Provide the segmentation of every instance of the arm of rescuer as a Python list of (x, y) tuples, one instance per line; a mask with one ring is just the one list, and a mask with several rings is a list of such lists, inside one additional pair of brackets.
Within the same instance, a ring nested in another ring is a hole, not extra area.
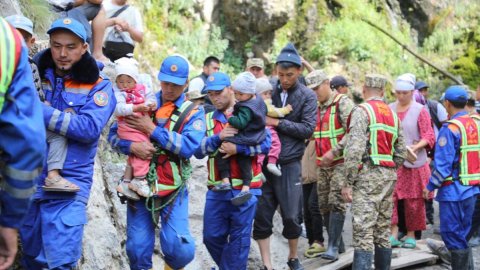
[(201, 159), (208, 155), (212, 155), (216, 153), (222, 145), (232, 146), (235, 148), (231, 151), (245, 156), (254, 156), (260, 154), (266, 154), (269, 152), (271, 144), (271, 134), (268, 128), (266, 128), (266, 137), (264, 141), (257, 145), (253, 146), (247, 145), (235, 144), (227, 142), (223, 143), (223, 136), (222, 132), (213, 135), (208, 137), (203, 138), (199, 148), (195, 151), (195, 157)]
[(268, 117), (266, 118), (267, 122), (267, 125), (275, 126), (278, 133), (282, 133), (294, 138), (306, 140), (310, 139), (312, 135), (316, 125), (317, 117), (317, 99), (313, 91), (308, 91), (310, 92), (306, 92), (306, 96), (304, 99), (305, 103), (301, 107), (301, 118), (299, 122), (295, 122), (287, 119), (275, 119)]
[(116, 101), (113, 91), (112, 85), (108, 79), (103, 79), (95, 85), (87, 96), (85, 105), (82, 106), (77, 114), (66, 113), (45, 104), (42, 105), (45, 124), (46, 128), (51, 131), (64, 136), (69, 139), (84, 143), (91, 143), (98, 139), (104, 126), (105, 126), (115, 109)]
[[(195, 150), (199, 147), (202, 140), (205, 135), (205, 115), (203, 107), (197, 107), (190, 112), (183, 125), (183, 129), (180, 133), (172, 131), (164, 127), (157, 126), (148, 115), (136, 116), (138, 115), (129, 116), (125, 119), (126, 123), (131, 127), (148, 134), (151, 140), (156, 142), (162, 148), (182, 158), (188, 159), (194, 154)], [(131, 152), (135, 143), (130, 143), (131, 145), (127, 152)], [(124, 152), (127, 144), (128, 143), (122, 142)], [(157, 95), (157, 100), (160, 100), (160, 91)], [(110, 131), (110, 137), (112, 134), (112, 128)], [(119, 142), (115, 143), (118, 147)], [(138, 156), (135, 152), (134, 154)]]
[(35, 191), (35, 181), (42, 169), (46, 153), (46, 139), (44, 123), (42, 117), (41, 103), (33, 83), (32, 72), (28, 60), (27, 48), (23, 46), (17, 68), (6, 94), (11, 97), (12, 102), (7, 98), (0, 112), (0, 163), (4, 163), (5, 166), (0, 165), (0, 173), (2, 177), (0, 195), (0, 205), (1, 209), (0, 222), (1, 227), (17, 228), (22, 224), (22, 220), (27, 212), (31, 196)]
[(369, 125), (369, 121), (367, 113), (362, 109), (357, 107), (352, 110), (351, 115), (350, 124), (348, 128), (348, 134), (343, 138), (346, 138), (346, 142), (344, 150), (344, 160), (346, 176), (345, 179), (345, 186), (349, 187), (353, 186), (354, 181), (357, 177), (359, 169), (362, 163), (362, 158), (365, 154), (367, 143), (369, 140), (369, 134), (367, 131)]
[(439, 131), (437, 144), (435, 146), (435, 155), (434, 153), (435, 164), (434, 169), (430, 177), (429, 182), (426, 187), (427, 191), (432, 191), (435, 189), (440, 187), (447, 177), (452, 176), (455, 159), (457, 152), (460, 146), (460, 133), (458, 128), (455, 124), (445, 123)]

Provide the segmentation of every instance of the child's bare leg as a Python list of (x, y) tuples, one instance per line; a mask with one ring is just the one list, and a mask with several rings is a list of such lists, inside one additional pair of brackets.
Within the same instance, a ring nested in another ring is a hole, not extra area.
[(57, 177), (61, 177), (60, 172), (60, 171), (61, 170), (56, 169), (48, 171), (47, 178), (52, 179), (53, 179)]

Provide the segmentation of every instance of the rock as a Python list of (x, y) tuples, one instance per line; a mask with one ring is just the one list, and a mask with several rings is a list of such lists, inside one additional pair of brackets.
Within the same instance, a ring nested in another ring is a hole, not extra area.
[(231, 41), (230, 45), (237, 51), (243, 53), (247, 44), (248, 44), (256, 55), (261, 56), (271, 48), (274, 37), (275, 31), (287, 23), (289, 19), (293, 17), (294, 13), (294, 5), (295, 1), (291, 0), (286, 1), (276, 0), (269, 1), (265, 0), (227, 0), (221, 2), (220, 7), (226, 29), (230, 35), (226, 35)]

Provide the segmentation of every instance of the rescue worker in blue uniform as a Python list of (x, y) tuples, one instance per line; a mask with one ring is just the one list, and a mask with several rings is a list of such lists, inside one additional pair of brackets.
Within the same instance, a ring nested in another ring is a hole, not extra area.
[(205, 89), (216, 110), (206, 114), (207, 137), (203, 139), (200, 147), (195, 154), (198, 159), (209, 155), (208, 166), (208, 190), (206, 196), (204, 215), (203, 241), (212, 257), (221, 270), (240, 270), (247, 269), (248, 256), (250, 248), (250, 238), (257, 201), (257, 196), (261, 196), (261, 166), (256, 163), (256, 158), (252, 165), (253, 177), (250, 191), (254, 196), (244, 204), (235, 207), (230, 200), (241, 192), (242, 183), (240, 170), (234, 158), (230, 158), (232, 183), (232, 190), (216, 192), (211, 189), (216, 185), (222, 182), (215, 159), (217, 151), (230, 155), (240, 154), (249, 156), (253, 156), (263, 153), (268, 153), (271, 142), (270, 132), (267, 132), (267, 138), (260, 145), (254, 146), (238, 145), (222, 141), (227, 137), (232, 136), (238, 132), (235, 128), (227, 126), (227, 119), (233, 110), (235, 99), (228, 75), (217, 71), (208, 77)]
[(50, 35), (50, 48), (37, 54), (34, 58), (38, 66), (47, 103), (42, 104), (44, 127), (52, 132), (65, 136), (68, 140), (66, 158), (61, 176), (80, 187), (77, 193), (55, 192), (47, 192), (42, 189), (46, 175), (45, 168), (37, 185), (37, 191), (34, 195), (32, 205), (20, 230), (20, 235), (23, 248), (23, 264), (26, 269), (73, 269), (81, 257), (83, 229), (87, 221), (86, 208), (92, 183), (94, 159), (100, 134), (114, 110), (116, 103), (111, 82), (101, 76), (96, 62), (87, 51), (86, 34), (82, 24), (70, 18), (61, 18), (53, 22), (47, 33)]
[(15, 259), (17, 248), (17, 232), (27, 212), (31, 197), (35, 191), (35, 180), (41, 171), (46, 152), (46, 137), (41, 114), (41, 105), (37, 96), (28, 59), (28, 52), (21, 35), (0, 16), (0, 48), (10, 48), (10, 50), (0, 50), (0, 92), (0, 223), (0, 269), (8, 269)]
[(442, 238), (451, 254), (452, 270), (460, 270), (473, 269), (473, 258), (468, 243), (467, 236), (470, 231), (476, 198), (480, 191), (479, 187), (480, 181), (480, 154), (479, 139), (480, 123), (469, 116), (465, 110), (468, 94), (462, 86), (450, 86), (445, 93), (445, 106), (450, 116), (450, 120), (445, 123), (439, 132), (438, 139), (435, 149), (435, 167), (424, 193), (424, 197), (428, 197), (428, 192), (438, 189), (436, 199), (439, 203), (440, 214), (440, 230)]
[[(145, 159), (152, 159), (150, 171), (146, 178), (151, 184), (154, 194), (153, 198), (142, 199), (137, 201), (129, 201), (127, 209), (127, 238), (126, 249), (132, 270), (148, 269), (152, 268), (152, 257), (154, 249), (155, 235), (155, 230), (158, 220), (155, 216), (160, 215), (161, 222), (160, 241), (165, 262), (165, 269), (181, 269), (193, 260), (195, 252), (195, 244), (190, 232), (188, 218), (188, 194), (185, 184), (191, 173), (191, 166), (188, 160), (199, 146), (205, 134), (204, 109), (187, 100), (183, 91), (188, 86), (189, 65), (185, 58), (177, 55), (167, 57), (162, 63), (158, 77), (162, 90), (156, 95), (158, 107), (154, 114), (155, 123), (149, 115), (139, 116), (129, 116), (124, 118), (129, 126), (150, 135), (151, 143), (131, 142), (117, 138), (117, 124), (111, 127), (109, 135), (109, 141), (114, 149), (125, 154), (133, 153), (138, 157)], [(156, 208), (147, 208), (146, 204), (150, 205), (153, 200)], [(175, 130), (178, 121), (180, 129)], [(155, 176), (152, 183), (152, 171)]]

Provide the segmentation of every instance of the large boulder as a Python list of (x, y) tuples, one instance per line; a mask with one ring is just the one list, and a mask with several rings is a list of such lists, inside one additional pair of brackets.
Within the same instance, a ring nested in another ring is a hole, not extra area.
[(231, 41), (230, 45), (238, 52), (243, 52), (246, 45), (250, 46), (254, 54), (258, 57), (262, 57), (266, 58), (264, 54), (270, 49), (275, 35), (275, 31), (283, 26), (293, 17), (295, 12), (294, 5), (295, 1), (291, 0), (227, 0), (219, 2), (221, 13), (223, 16), (223, 22), (228, 32), (227, 38)]

